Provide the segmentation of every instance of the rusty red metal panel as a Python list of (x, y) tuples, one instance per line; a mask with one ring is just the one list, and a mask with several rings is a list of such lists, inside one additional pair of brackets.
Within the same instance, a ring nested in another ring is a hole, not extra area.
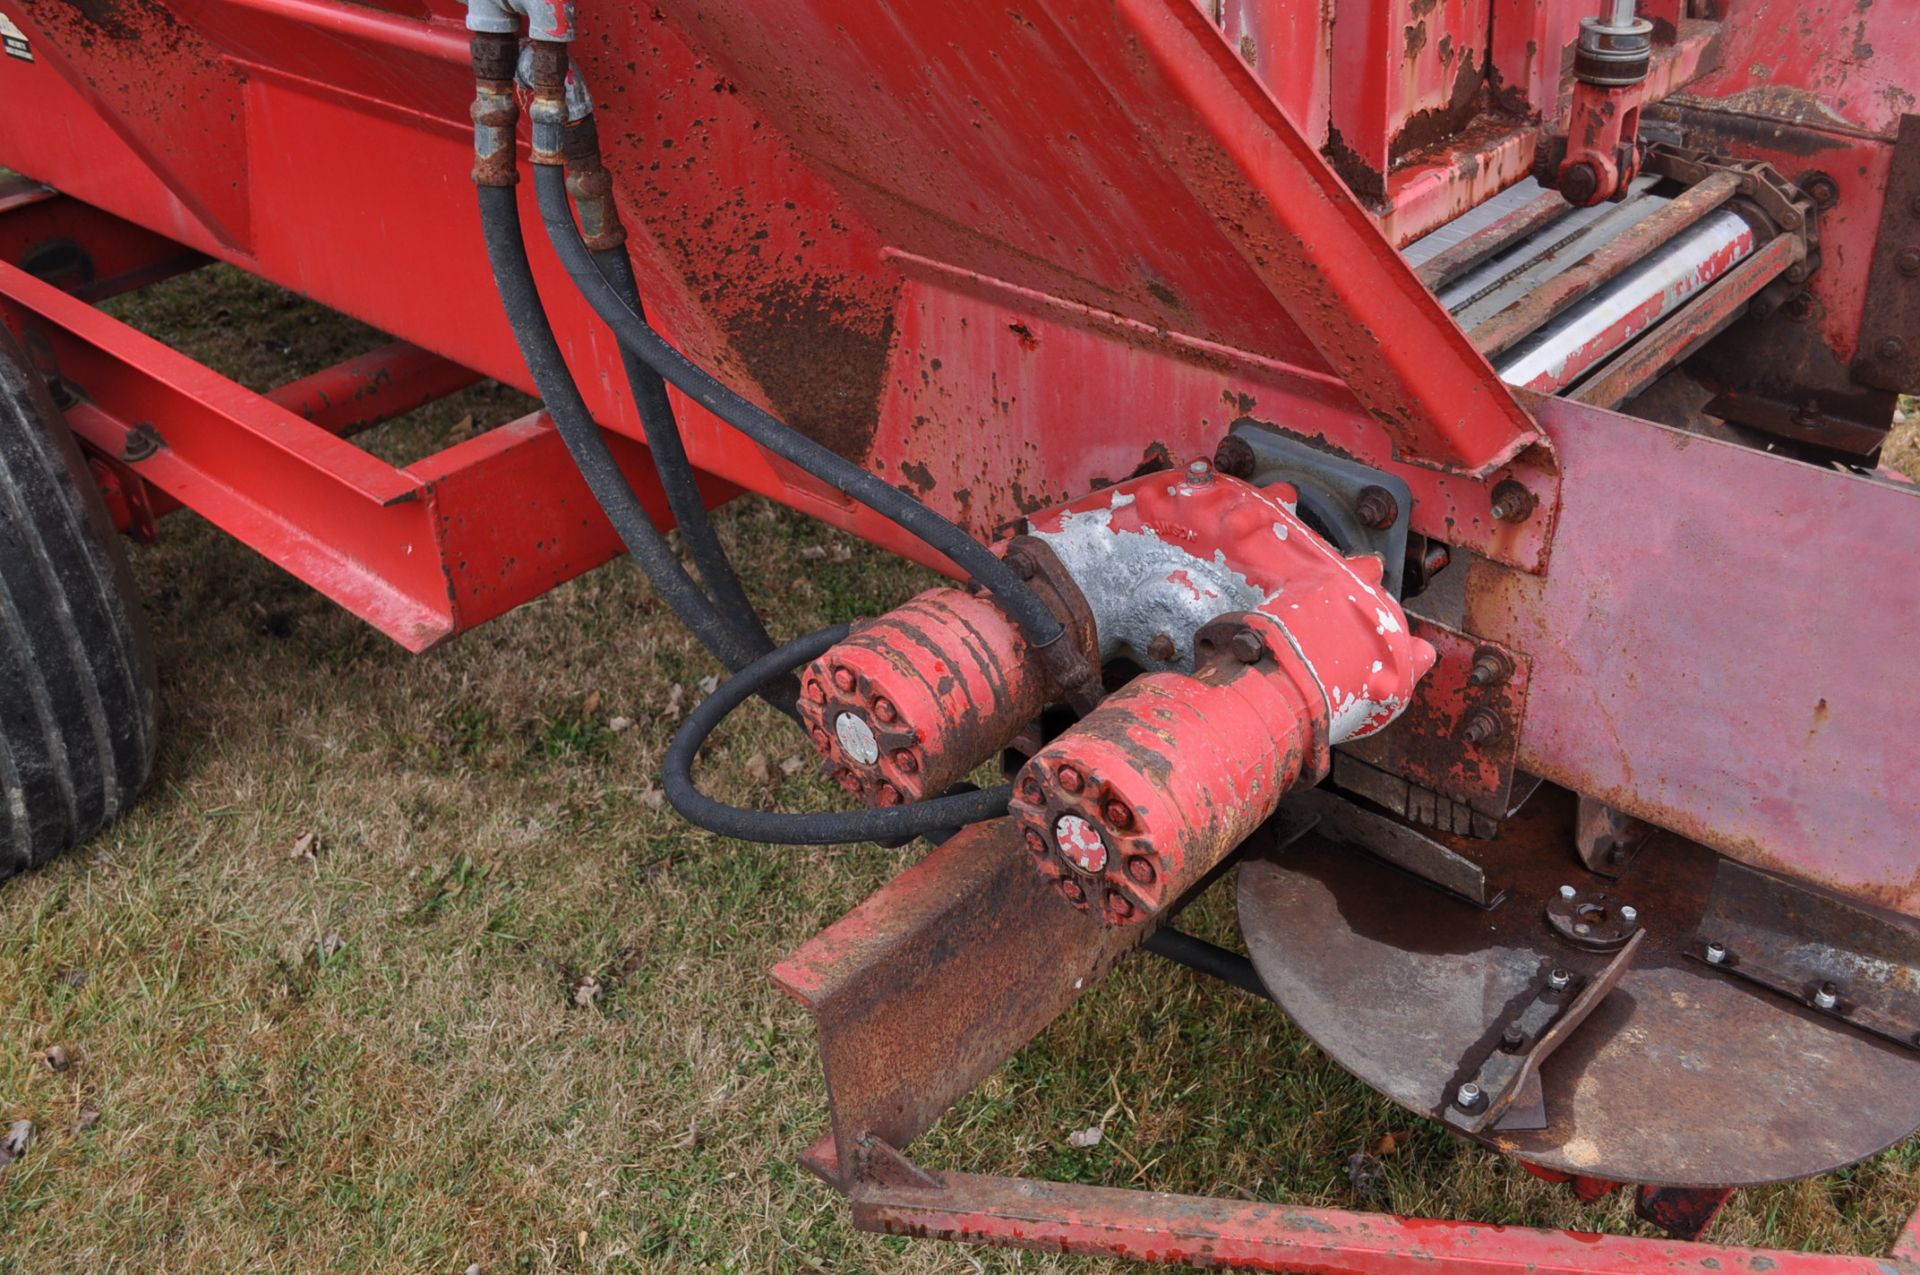
[(1386, 196), (1386, 173), (1399, 160), (1456, 134), (1482, 109), (1490, 0), (1379, 0), (1375, 3), (1343, 6), (1333, 32), (1333, 90), (1331, 155), (1356, 193), (1376, 199)]
[[(1128, 0), (1112, 9), (945, 5), (901, 11), (889, 22), (841, 24), (828, 5), (792, 0), (748, 10), (709, 8), (684, 15), (698, 42), (714, 50), (798, 144), (855, 178), (846, 187), (893, 244), (921, 255), (1160, 328), (1311, 366), (1324, 363), (1349, 382), (1405, 456), (1475, 473), (1504, 461), (1537, 437), (1528, 420), (1378, 234), (1371, 221), (1191, 0)], [(915, 102), (915, 111), (873, 111), (873, 100)]]
[[(871, 465), (877, 472), (940, 508), (983, 537), (1003, 531), (1013, 519), (1121, 480), (1147, 466), (1212, 454), (1222, 435), (1241, 418), (1270, 422), (1391, 471), (1411, 485), (1414, 529), (1504, 562), (1537, 570), (1552, 535), (1556, 477), (1550, 452), (1528, 449), (1489, 483), (1403, 458), (1339, 380), (1179, 336), (916, 258), (898, 258), (910, 279), (902, 301)], [(1492, 488), (1509, 475), (1539, 495), (1539, 514), (1515, 524), (1492, 516)]]
[(1916, 744), (1902, 724), (1920, 721), (1920, 680), (1914, 679), (1904, 637), (1920, 628), (1920, 492), (1909, 486), (1841, 473), (1561, 400), (1537, 403), (1565, 465), (1560, 526), (1548, 574), (1542, 577), (1475, 565), (1464, 627), (1515, 646), (1533, 662), (1520, 766), (1758, 866), (1786, 871), (1882, 906), (1920, 913), (1920, 799), (1912, 784)]
[(828, 1092), (833, 1105), (838, 1170), (857, 1172), (865, 1163), (869, 1137), (902, 1147), (1051, 1022), (1143, 935), (1142, 929), (1105, 927), (1059, 899), (1027, 860), (1016, 820), (1001, 819), (962, 830), (782, 962), (772, 973), (774, 981), (808, 1008), (817, 1021)]
[(1221, 30), (1223, 36), (1267, 87), (1297, 129), (1313, 146), (1326, 146), (1331, 112), (1331, 56), (1335, 0), (1194, 0)]

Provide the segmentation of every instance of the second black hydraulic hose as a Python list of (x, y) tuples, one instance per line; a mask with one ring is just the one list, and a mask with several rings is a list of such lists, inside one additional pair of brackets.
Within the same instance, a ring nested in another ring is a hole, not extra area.
[(1046, 647), (1063, 634), (1062, 623), (1032, 589), (984, 545), (932, 509), (790, 427), (728, 387), (679, 352), (626, 304), (595, 264), (574, 220), (562, 170), (554, 165), (535, 165), (536, 194), (547, 231), (561, 260), (592, 307), (623, 343), (685, 394), (766, 448), (888, 519), (945, 556), (989, 592), (1037, 648)]
[[(495, 279), (525, 361), (557, 429), (596, 498), (638, 564), (673, 610), (713, 654), (732, 671), (748, 666), (757, 655), (722, 618), (711, 601), (693, 581), (643, 507), (586, 408), (553, 334), (528, 263), (514, 190), (508, 186), (478, 186), (484, 240)], [(771, 691), (769, 700), (791, 713), (795, 694), (790, 684)], [(588, 266), (607, 285), (589, 259)]]

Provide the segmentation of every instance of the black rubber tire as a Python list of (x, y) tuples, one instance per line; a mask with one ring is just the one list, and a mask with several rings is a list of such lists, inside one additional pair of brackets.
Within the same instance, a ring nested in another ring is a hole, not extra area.
[(0, 324), (0, 880), (42, 864), (89, 838), (131, 804), (151, 773), (156, 732), (153, 659), (122, 546), (62, 415), (11, 333)]

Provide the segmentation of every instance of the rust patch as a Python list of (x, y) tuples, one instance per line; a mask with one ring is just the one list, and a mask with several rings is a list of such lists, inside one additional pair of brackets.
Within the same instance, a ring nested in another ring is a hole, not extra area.
[(1481, 90), (1486, 78), (1469, 51), (1462, 56), (1449, 100), (1445, 105), (1428, 109), (1413, 115), (1393, 138), (1389, 150), (1391, 160), (1396, 162), (1411, 154), (1447, 140), (1469, 122), (1479, 109)]
[(802, 433), (848, 459), (859, 461), (867, 456), (878, 425), (878, 408), (892, 335), (892, 311), (882, 312), (879, 327), (872, 326), (872, 314), (855, 314), (848, 301), (825, 280), (815, 277), (803, 280), (776, 280), (766, 285), (749, 306), (726, 317), (725, 330), (753, 379), (762, 387), (774, 412)]
[(118, 4), (113, 0), (56, 0), (61, 4), (73, 10), (81, 21), (111, 39), (129, 41), (140, 38), (138, 29), (124, 17)]
[(1329, 125), (1328, 139), (1321, 153), (1354, 195), (1365, 202), (1376, 205), (1384, 204), (1386, 192), (1385, 175), (1369, 166), (1368, 162), (1348, 145), (1338, 129)]

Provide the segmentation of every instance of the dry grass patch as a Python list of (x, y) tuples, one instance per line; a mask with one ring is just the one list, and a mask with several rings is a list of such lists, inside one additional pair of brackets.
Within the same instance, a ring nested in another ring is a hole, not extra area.
[[(759, 849), (692, 831), (661, 804), (654, 776), (676, 712), (718, 668), (686, 637), (632, 569), (616, 563), (437, 652), (413, 658), (189, 515), (135, 557), (163, 668), (164, 752), (151, 797), (96, 845), (0, 891), (0, 1122), (32, 1118), (40, 1138), (0, 1179), (0, 1275), (63, 1271), (529, 1271), (1096, 1271), (1112, 1264), (887, 1240), (851, 1231), (843, 1204), (794, 1165), (826, 1118), (808, 1021), (766, 982), (765, 969), (895, 873), (915, 851)], [(1386, 1163), (1383, 1207), (1515, 1222), (1634, 1229), (1620, 1201), (1590, 1208), (1400, 1112), (1331, 1065), (1271, 1007), (1139, 957), (961, 1105), (917, 1149), (932, 1164), (1122, 1185), (1348, 1205), (1347, 1156), (1382, 1133), (1413, 1131)], [(380, 339), (226, 270), (142, 298), (135, 317), (256, 386), (282, 380)], [(720, 526), (783, 634), (885, 608), (924, 583), (923, 574), (760, 501), (724, 510)], [(1877, 1250), (1920, 1193), (1920, 1148), (1911, 1143), (1842, 1175), (1741, 1196), (1715, 1233), (1727, 1241)], [(726, 797), (808, 810), (834, 804), (811, 770), (781, 772), (803, 741), (769, 714), (747, 713), (714, 743), (704, 775)], [(522, 410), (518, 395), (485, 386), (389, 429), (377, 446), (418, 455), (474, 411), (493, 422)], [(1206, 934), (1232, 941), (1230, 901), (1220, 891), (1195, 920)], [(1065, 1135), (1105, 1119), (1106, 1138), (1081, 1151)], [(852, 548), (846, 562), (800, 558), (820, 543)], [(74, 1061), (56, 1072), (40, 1056), (58, 1043)]]

